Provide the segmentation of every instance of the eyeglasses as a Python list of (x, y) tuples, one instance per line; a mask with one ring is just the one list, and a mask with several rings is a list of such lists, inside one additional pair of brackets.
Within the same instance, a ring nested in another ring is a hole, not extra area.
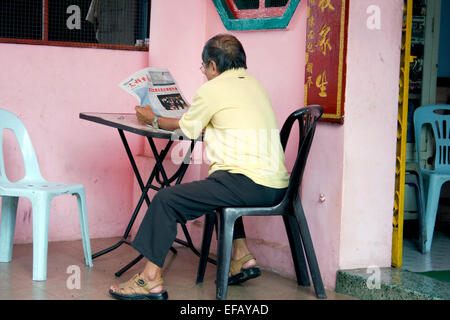
[(204, 74), (206, 73), (206, 67), (204, 63), (202, 63), (200, 67), (201, 72)]

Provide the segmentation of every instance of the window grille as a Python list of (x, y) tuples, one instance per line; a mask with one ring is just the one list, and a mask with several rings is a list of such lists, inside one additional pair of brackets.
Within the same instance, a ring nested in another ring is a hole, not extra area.
[(290, 0), (226, 0), (227, 5), (236, 19), (249, 18), (258, 18), (279, 17), (283, 15), (288, 4)]
[(41, 0), (33, 0), (25, 1), (21, 0), (17, 1), (11, 0), (0, 1), (0, 37), (3, 38), (32, 39), (39, 40), (42, 36), (42, 15), (43, 17), (42, 9), (43, 9)]
[(0, 0), (0, 42), (7, 42), (73, 46), (136, 50), (148, 50), (148, 46), (151, 0)]

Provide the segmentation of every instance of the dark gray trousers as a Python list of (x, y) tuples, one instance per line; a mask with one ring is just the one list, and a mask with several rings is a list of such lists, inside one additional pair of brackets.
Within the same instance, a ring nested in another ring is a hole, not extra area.
[[(177, 231), (177, 222), (181, 223), (198, 218), (221, 207), (232, 206), (269, 206), (278, 203), (285, 194), (286, 189), (275, 189), (257, 184), (243, 174), (233, 174), (226, 171), (216, 171), (206, 179), (177, 185), (159, 190), (155, 195), (143, 219), (132, 245), (137, 250), (149, 260), (160, 267), (164, 265), (165, 258), (176, 237)], [(245, 238), (245, 232), (242, 217), (236, 221), (234, 231), (234, 239)]]

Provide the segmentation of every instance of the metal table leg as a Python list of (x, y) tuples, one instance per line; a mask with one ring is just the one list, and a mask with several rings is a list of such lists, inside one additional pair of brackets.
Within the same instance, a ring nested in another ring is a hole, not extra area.
[[(152, 137), (148, 137), (148, 141), (152, 150), (156, 163), (145, 186), (124, 133), (122, 129), (118, 129), (121, 139), (132, 167), (142, 193), (137, 205), (122, 237), (117, 243), (110, 247), (93, 254), (92, 257), (93, 259), (116, 249), (124, 243), (131, 245), (127, 239), (129, 234), (144, 201), (149, 206), (151, 202), (147, 194), (150, 189), (159, 190), (162, 188), (170, 186), (172, 182), (176, 180), (175, 184), (181, 183), (189, 164), (190, 156), (193, 150), (196, 141), (192, 139), (189, 151), (186, 155), (182, 164), (172, 177), (168, 177), (163, 165), (163, 161), (174, 141), (170, 139), (164, 149), (159, 154)], [(187, 241), (175, 239), (176, 242), (190, 248), (197, 256), (201, 256), (194, 246), (186, 226), (182, 223), (182, 229)], [(140, 255), (114, 274), (119, 277), (126, 271), (142, 259), (144, 255)], [(152, 183), (155, 178), (160, 187), (154, 186)], [(175, 254), (177, 253), (176, 249), (172, 247), (169, 249)], [(215, 260), (208, 258), (208, 261), (215, 264)], [(162, 176), (162, 182), (160, 175)]]
[[(142, 178), (139, 172), (135, 161), (128, 143), (124, 133), (122, 129), (118, 129), (119, 133), (135, 175), (139, 185), (142, 192), (141, 196), (131, 218), (123, 235), (121, 239), (115, 244), (110, 247), (93, 254), (91, 259), (94, 259), (98, 257), (114, 250), (121, 246), (124, 242), (125, 243), (129, 244), (127, 240), (129, 234), (142, 205), (145, 199), (148, 207), (150, 204), (150, 200), (147, 194), (150, 188), (157, 190), (160, 189), (152, 185), (152, 182), (157, 172), (156, 166), (153, 170), (148, 180), (146, 185), (144, 185)], [(161, 154), (164, 158), (173, 142), (174, 141), (170, 141), (166, 147)]]

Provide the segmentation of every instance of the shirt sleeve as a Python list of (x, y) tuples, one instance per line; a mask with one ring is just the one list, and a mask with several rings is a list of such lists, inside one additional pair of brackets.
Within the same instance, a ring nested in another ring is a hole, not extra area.
[(197, 139), (200, 135), (203, 129), (207, 126), (211, 119), (211, 112), (206, 101), (205, 96), (198, 91), (189, 109), (182, 117), (179, 122), (179, 126), (185, 136), (186, 135), (189, 139)]

